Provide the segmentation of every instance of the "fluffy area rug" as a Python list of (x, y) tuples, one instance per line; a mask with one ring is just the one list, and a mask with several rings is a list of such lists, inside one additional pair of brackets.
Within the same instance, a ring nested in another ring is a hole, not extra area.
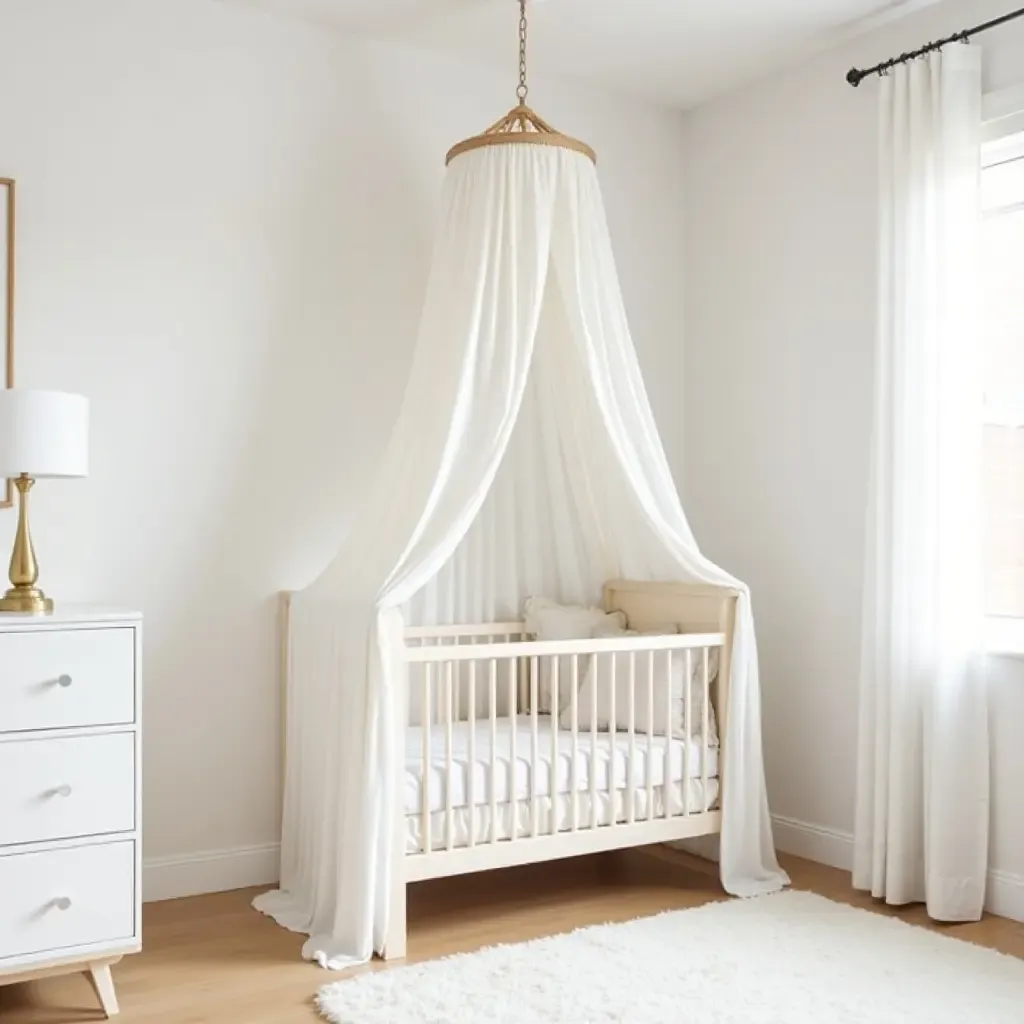
[(1022, 1024), (1024, 1020), (1024, 961), (807, 893), (791, 891), (756, 899), (728, 901), (625, 923), (587, 928), (573, 933), (364, 975), (323, 987), (317, 1000), (323, 1016), (336, 1024), (963, 1024)]

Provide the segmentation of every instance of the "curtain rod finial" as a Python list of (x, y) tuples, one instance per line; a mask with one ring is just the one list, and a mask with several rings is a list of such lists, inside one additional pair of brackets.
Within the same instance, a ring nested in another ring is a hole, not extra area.
[(846, 80), (851, 86), (856, 87), (859, 85), (864, 75), (864, 73), (855, 68), (851, 68), (846, 75)]

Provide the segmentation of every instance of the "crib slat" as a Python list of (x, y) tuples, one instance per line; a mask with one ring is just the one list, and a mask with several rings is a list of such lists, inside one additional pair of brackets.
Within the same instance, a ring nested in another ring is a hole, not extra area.
[(615, 799), (617, 791), (617, 757), (619, 750), (616, 740), (617, 736), (617, 683), (616, 674), (618, 655), (612, 653), (611, 658), (609, 685), (610, 691), (609, 755), (607, 784), (612, 816), (612, 820), (608, 823), (614, 825), (616, 822)]
[(467, 794), (468, 846), (472, 849), (476, 844), (476, 822), (475, 773), (477, 764), (476, 749), (476, 662), (472, 660), (469, 664), (469, 687), (467, 697), (469, 737), (469, 757), (467, 785)]
[(557, 783), (559, 763), (559, 657), (550, 658), (551, 664), (551, 762), (549, 774), (549, 796), (550, 802), (548, 834), (555, 834), (558, 830), (557, 800), (558, 796)]
[(432, 825), (430, 784), (432, 775), (431, 724), (433, 712), (431, 691), (432, 687), (433, 665), (425, 662), (423, 680), (423, 695), (421, 711), (422, 757), (422, 804), (421, 808), (422, 822), (421, 828), (422, 836), (422, 851), (429, 854), (432, 850), (431, 823)]
[(538, 711), (539, 696), (538, 689), (538, 658), (535, 656), (530, 659), (529, 673), (531, 720), (531, 760), (530, 783), (530, 807), (531, 837), (536, 837), (538, 833), (538, 800), (539, 778), (539, 734)]
[(635, 764), (636, 751), (635, 744), (635, 691), (636, 679), (635, 652), (630, 651), (629, 656), (628, 704), (628, 760), (627, 764), (628, 812), (628, 823), (633, 824), (635, 820), (635, 795), (636, 791)]
[(667, 820), (672, 814), (671, 807), (672, 780), (671, 763), (673, 730), (672, 713), (673, 707), (672, 662), (673, 651), (665, 651), (666, 672), (665, 701), (665, 735), (663, 781), (663, 794), (664, 816)]
[(454, 848), (453, 779), (454, 766), (453, 761), (453, 662), (445, 662), (445, 686), (444, 690), (445, 718), (445, 835), (446, 850), (450, 850)]
[(653, 766), (654, 756), (653, 749), (654, 727), (654, 651), (647, 651), (647, 711), (648, 709), (646, 760), (646, 819), (649, 823), (654, 818), (653, 802)]
[(683, 790), (684, 812), (687, 816), (691, 813), (690, 796), (691, 773), (690, 768), (690, 758), (693, 740), (692, 719), (691, 679), (692, 673), (692, 652), (687, 649), (685, 658), (684, 705), (684, 717), (685, 727), (684, 732), (685, 744), (683, 749), (684, 765)]
[(590, 828), (595, 830), (598, 826), (597, 775), (598, 766), (597, 747), (597, 693), (600, 676), (600, 655), (593, 654), (591, 663), (594, 673), (594, 686), (591, 690), (591, 702), (590, 755), (589, 764)]
[(518, 791), (517, 787), (518, 767), (518, 742), (517, 715), (518, 709), (516, 687), (516, 661), (508, 658), (508, 686), (511, 726), (511, 754), (508, 772), (508, 796), (511, 819), (511, 828), (510, 841), (515, 842), (518, 838)]
[(702, 769), (701, 773), (702, 791), (702, 806), (704, 813), (708, 811), (709, 804), (708, 795), (709, 726), (709, 707), (710, 697), (709, 690), (710, 686), (709, 673), (709, 652), (706, 647), (703, 651), (703, 678), (702, 682), (703, 692), (702, 723)]
[(571, 717), (571, 753), (572, 757), (571, 770), (571, 830), (575, 833), (578, 829), (578, 702), (579, 680), (579, 664), (578, 655), (574, 653), (571, 657), (571, 688), (570, 695)]
[(490, 739), (490, 778), (489, 785), (490, 807), (490, 842), (493, 844), (498, 842), (497, 817), (497, 660), (492, 658), (489, 662), (489, 697)]

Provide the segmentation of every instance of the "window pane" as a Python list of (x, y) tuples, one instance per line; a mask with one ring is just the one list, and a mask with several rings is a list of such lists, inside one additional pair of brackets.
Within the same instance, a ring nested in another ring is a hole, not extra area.
[(1020, 203), (1024, 198), (1021, 194), (1021, 181), (1024, 158), (1018, 158), (995, 164), (984, 169), (981, 182), (981, 199), (983, 209), (988, 210), (1002, 209)]
[(1024, 208), (987, 216), (984, 222), (982, 240), (982, 310), (985, 345), (985, 388), (990, 421), (1024, 426)]
[(981, 178), (987, 212), (982, 230), (982, 302), (987, 426), (985, 437), (987, 523), (986, 536), (987, 611), (989, 615), (1024, 617), (1024, 160), (1017, 160), (985, 169)]
[(1024, 617), (1024, 429), (989, 425), (986, 429), (986, 493), (988, 516), (986, 535), (986, 577), (987, 615)]

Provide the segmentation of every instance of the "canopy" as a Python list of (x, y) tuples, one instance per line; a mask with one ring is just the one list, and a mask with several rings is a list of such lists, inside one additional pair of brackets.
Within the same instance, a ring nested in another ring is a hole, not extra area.
[(586, 153), (560, 146), (509, 143), (462, 152), (447, 167), (442, 215), (415, 355), (400, 416), (373, 485), (333, 562), (293, 601), (281, 887), (256, 903), (285, 926), (310, 935), (303, 955), (333, 969), (364, 962), (381, 950), (387, 927), (395, 780), (404, 756), (392, 722), (403, 669), (390, 657), (405, 616), (423, 622), (478, 621), (519, 615), (523, 598), (534, 593), (562, 600), (596, 600), (606, 578), (690, 580), (740, 589), (732, 664), (731, 699), (724, 750), (728, 794), (724, 801), (719, 856), (722, 883), (730, 894), (749, 896), (777, 890), (788, 881), (775, 858), (763, 773), (759, 676), (751, 605), (746, 587), (700, 554), (679, 501), (645, 392), (622, 301), (595, 166)]

